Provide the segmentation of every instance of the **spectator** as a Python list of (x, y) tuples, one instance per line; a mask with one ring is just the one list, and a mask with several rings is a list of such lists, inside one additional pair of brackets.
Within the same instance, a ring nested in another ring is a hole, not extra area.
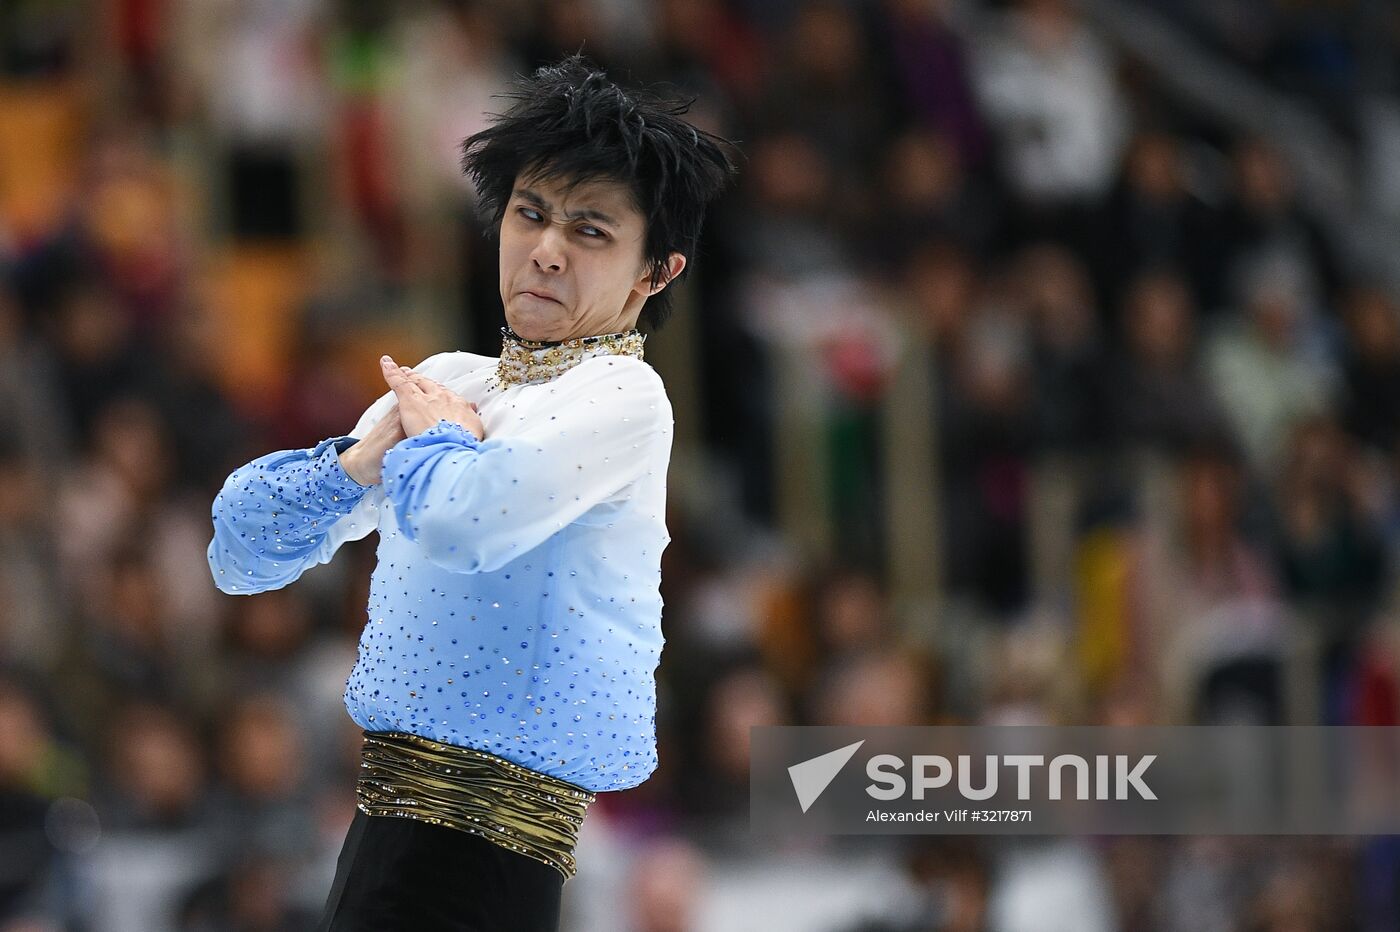
[(1033, 439), (1039, 452), (1065, 452), (1071, 450), (1090, 455), (1102, 445), (1103, 418), (1100, 411), (1099, 373), (1103, 368), (1099, 318), (1086, 269), (1069, 250), (1044, 244), (1026, 249), (1018, 255), (1014, 287), (1032, 332), (1032, 378), (1034, 382)]
[(844, 657), (830, 666), (809, 699), (811, 719), (816, 724), (839, 726), (889, 726), (929, 724), (933, 722), (934, 710), (931, 698), (934, 686), (931, 671), (926, 659), (913, 652), (887, 648), (882, 648)]
[(1394, 451), (1400, 435), (1400, 311), (1387, 293), (1377, 288), (1361, 288), (1351, 292), (1345, 301), (1343, 315), (1347, 330), (1347, 342), (1343, 365), (1345, 395), (1342, 404), (1342, 420), (1347, 429), (1361, 442), (1388, 451)]
[[(1092, 216), (1096, 231), (1084, 245), (1092, 263), (1101, 295), (1110, 301), (1122, 300), (1131, 280), (1155, 269), (1170, 267), (1181, 270), (1194, 304), (1212, 314), (1223, 301), (1220, 244), (1216, 242), (1219, 217), (1188, 187), (1191, 178), (1181, 138), (1159, 129), (1140, 133), (1130, 143), (1123, 169), (1102, 207)], [(1123, 333), (1116, 319), (1112, 321), (1115, 335)]]
[(950, 138), (919, 128), (906, 131), (892, 140), (884, 163), (877, 194), (861, 223), (868, 232), (861, 238), (860, 253), (865, 261), (881, 271), (891, 272), (908, 262), (911, 256), (926, 241), (952, 241), (974, 251), (988, 246), (997, 228), (997, 205), (986, 190), (969, 176)]
[(951, 590), (971, 597), (993, 612), (1008, 615), (1022, 607), (1029, 595), (1026, 498), (1034, 419), (1032, 371), (1026, 321), (1005, 306), (985, 308), (972, 318), (955, 355), (941, 401), (937, 425), (945, 514), (942, 538), (959, 543), (948, 551), (947, 583)]
[(1320, 412), (1331, 402), (1332, 378), (1331, 365), (1308, 354), (1303, 329), (1307, 322), (1297, 294), (1275, 275), (1279, 267), (1270, 265), (1259, 268), (1246, 285), (1243, 318), (1228, 322), (1210, 339), (1206, 357), (1207, 371), (1214, 393), (1220, 398), (1235, 434), (1240, 438), (1252, 467), (1265, 476), (1279, 468), (1286, 435), (1297, 420)]
[(1226, 283), (1263, 263), (1290, 269), (1293, 281), (1294, 300), (1306, 311), (1335, 305), (1342, 276), (1339, 260), (1317, 223), (1307, 216), (1298, 202), (1293, 177), (1281, 154), (1266, 141), (1246, 138), (1237, 143), (1232, 152), (1235, 181), (1234, 196), (1221, 217), (1221, 249)]
[(904, 108), (915, 123), (948, 140), (958, 164), (971, 174), (982, 170), (991, 144), (983, 115), (977, 106), (969, 72), (966, 42), (954, 23), (953, 4), (948, 0), (882, 0), (883, 41), (893, 50), (892, 63)]
[(217, 754), (219, 779), (214, 790), (213, 805), (216, 820), (211, 833), (221, 856), (232, 857), (245, 845), (255, 845), (299, 862), (316, 854), (316, 837), (308, 780), (315, 762), (302, 753), (306, 738), (286, 699), (275, 693), (241, 695), (227, 711), (218, 736)]
[(638, 854), (632, 876), (632, 908), (633, 920), (629, 927), (634, 932), (689, 932), (697, 927), (700, 897), (704, 889), (706, 867), (704, 855), (691, 844), (681, 839), (669, 839), (650, 843)]
[(1179, 275), (1165, 271), (1145, 273), (1133, 282), (1126, 293), (1123, 311), (1125, 354), (1111, 363), (1111, 373), (1104, 381), (1111, 418), (1118, 440), (1129, 447), (1143, 447), (1178, 456), (1191, 448), (1230, 436), (1224, 411), (1197, 364), (1195, 309), (1189, 290)]
[(974, 53), (974, 75), (981, 103), (1002, 145), (1007, 180), (1022, 200), (1037, 207), (1058, 208), (1101, 196), (1111, 184), (1127, 135), (1127, 113), (1113, 76), (1114, 63), (1110, 53), (1078, 17), (1068, 0), (1021, 0), (983, 36)]

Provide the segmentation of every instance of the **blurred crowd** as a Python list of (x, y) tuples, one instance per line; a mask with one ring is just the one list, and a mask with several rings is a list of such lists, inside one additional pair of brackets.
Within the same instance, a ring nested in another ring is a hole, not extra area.
[[(1400, 724), (1394, 558), (1400, 543), (1400, 308), (1380, 277), (1337, 248), (1305, 210), (1277, 140), (1245, 136), (1182, 108), (1067, 0), (402, 0), (12, 0), (0, 5), (0, 932), (290, 932), (314, 925), (353, 811), (360, 734), (340, 705), (367, 601), (374, 542), (356, 542), (285, 590), (229, 599), (208, 580), (209, 506), (228, 472), (259, 455), (344, 434), (379, 393), (375, 357), (500, 349), (495, 257), (457, 164), (457, 143), (482, 125), (511, 76), (580, 49), (622, 81), (665, 81), (696, 98), (695, 121), (740, 142), (741, 178), (711, 216), (676, 318), (647, 345), (677, 399), (658, 730), (661, 769), (639, 789), (601, 797), (586, 822), (565, 904), (567, 930), (811, 929), (838, 932), (1395, 929), (1400, 926), (1400, 845), (1392, 838), (768, 839), (747, 833), (749, 727), (780, 724)], [(1248, 63), (1252, 77), (1325, 107), (1328, 76), (1355, 74), (1375, 42), (1394, 58), (1398, 22), (1365, 0), (1254, 0), (1176, 10), (1197, 40)], [(889, 572), (921, 545), (890, 531), (915, 492), (927, 498), (923, 587)], [(828, 533), (808, 538), (779, 504), (792, 487), (790, 436), (805, 437), (796, 468), (820, 477), (800, 504)], [(1276, 40), (1266, 55), (1237, 41), (1241, 16)], [(930, 455), (913, 484), (893, 465), (925, 441)], [(1352, 12), (1374, 27), (1354, 44)]]
[(1371, 95), (1393, 95), (1400, 90), (1400, 73), (1393, 53), (1395, 32), (1394, 11), (1384, 0), (1345, 0), (1341, 2), (1314, 2), (1307, 0), (1145, 0), (1148, 6), (1187, 28), (1189, 32), (1230, 61), (1276, 87), (1301, 96), (1323, 108), (1318, 114), (1343, 133), (1358, 134)]

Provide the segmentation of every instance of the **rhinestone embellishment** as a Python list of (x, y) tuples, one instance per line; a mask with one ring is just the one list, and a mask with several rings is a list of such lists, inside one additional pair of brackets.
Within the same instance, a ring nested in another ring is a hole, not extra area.
[(549, 381), (587, 359), (601, 355), (630, 355), (642, 360), (646, 335), (635, 329), (621, 332), (551, 342), (524, 340), (507, 327), (501, 327), (502, 349), (495, 375), (487, 386), (488, 390), (499, 386), (503, 388)]

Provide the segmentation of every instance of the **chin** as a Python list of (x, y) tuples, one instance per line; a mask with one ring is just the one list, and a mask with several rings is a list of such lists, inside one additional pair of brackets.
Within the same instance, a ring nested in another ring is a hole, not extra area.
[(557, 334), (567, 329), (568, 320), (564, 314), (546, 316), (532, 313), (516, 314), (506, 313), (506, 321), (511, 330), (523, 339), (535, 341), (548, 341), (557, 339)]

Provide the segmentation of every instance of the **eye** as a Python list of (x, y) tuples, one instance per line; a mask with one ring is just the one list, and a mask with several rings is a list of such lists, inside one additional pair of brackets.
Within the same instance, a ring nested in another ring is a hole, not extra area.
[(538, 211), (528, 207), (517, 207), (517, 212), (528, 220), (535, 221), (541, 220), (542, 218)]
[[(607, 237), (606, 233), (598, 228), (590, 225), (579, 227), (580, 231), (590, 238), (603, 239)], [(591, 233), (587, 231), (592, 231)]]

